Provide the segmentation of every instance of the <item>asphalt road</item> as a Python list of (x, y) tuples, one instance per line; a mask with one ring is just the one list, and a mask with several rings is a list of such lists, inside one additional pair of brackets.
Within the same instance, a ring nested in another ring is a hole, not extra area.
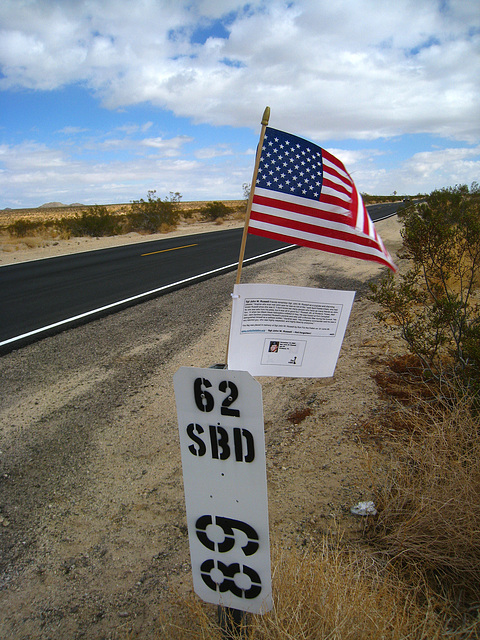
[[(0, 351), (6, 351), (64, 328), (122, 308), (148, 298), (236, 268), (242, 233), (242, 229), (229, 230), (160, 240), (5, 266), (0, 269)], [(249, 234), (244, 258), (253, 260), (272, 251), (288, 250), (289, 245)], [(393, 215), (400, 205), (396, 203), (369, 207), (369, 213), (374, 221)]]
[[(242, 228), (224, 231), (179, 237), (75, 254), (2, 267), (0, 271), (0, 348), (5, 351), (21, 343), (64, 328), (66, 324), (77, 323), (194, 282), (236, 267), (241, 240)], [(249, 235), (244, 258), (249, 259), (274, 251), (288, 249), (286, 244)]]

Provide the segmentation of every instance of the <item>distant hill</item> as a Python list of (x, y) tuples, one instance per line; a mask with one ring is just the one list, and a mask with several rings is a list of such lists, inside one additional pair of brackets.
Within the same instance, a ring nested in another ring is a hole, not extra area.
[(43, 208), (47, 209), (54, 208), (77, 207), (81, 207), (86, 206), (81, 203), (73, 203), (69, 205), (64, 204), (60, 202), (50, 202), (41, 205), (38, 207), (39, 209)]
[(51, 208), (64, 207), (69, 205), (64, 205), (63, 203), (59, 202), (50, 202), (39, 206), (38, 208)]

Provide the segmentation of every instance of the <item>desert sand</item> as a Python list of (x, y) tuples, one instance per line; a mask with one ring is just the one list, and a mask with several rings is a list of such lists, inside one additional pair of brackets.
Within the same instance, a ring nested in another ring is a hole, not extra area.
[[(160, 612), (168, 612), (171, 599), (192, 592), (178, 434), (172, 379), (179, 366), (208, 367), (225, 360), (234, 274), (226, 274), (40, 341), (0, 357), (0, 554), (2, 558), (0, 605), (0, 638), (18, 639), (155, 638)], [(261, 282), (357, 291), (356, 297), (334, 377), (325, 379), (257, 378), (262, 386), (265, 424), (271, 543), (287, 548), (315, 547), (327, 530), (343, 530), (345, 543), (359, 543), (363, 519), (349, 512), (357, 502), (374, 499), (367, 444), (362, 444), (362, 423), (383, 407), (384, 400), (371, 375), (402, 347), (396, 335), (374, 319), (375, 305), (367, 299), (368, 283), (386, 274), (386, 267), (301, 248), (244, 269), (241, 282)], [(20, 247), (0, 252), (0, 265), (150, 239), (154, 237), (133, 236), (101, 239), (73, 239), (34, 248)], [(394, 217), (375, 225), (394, 257), (401, 244), (399, 221)], [(202, 224), (177, 230), (177, 234), (223, 228)]]

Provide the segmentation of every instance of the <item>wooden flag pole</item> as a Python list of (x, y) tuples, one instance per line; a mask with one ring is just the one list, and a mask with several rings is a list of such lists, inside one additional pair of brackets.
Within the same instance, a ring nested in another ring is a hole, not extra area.
[(242, 268), (244, 257), (247, 237), (254, 192), (263, 144), (266, 128), (268, 124), (270, 115), (270, 109), (267, 105), (264, 112), (261, 123), (262, 125), (259, 142), (257, 149), (255, 164), (248, 201), (244, 227), (240, 251), (236, 280), (235, 285), (240, 283)]
[[(257, 149), (252, 181), (248, 200), (244, 227), (241, 244), (236, 279), (235, 285), (240, 283), (242, 268), (244, 257), (250, 217), (254, 192), (263, 144), (266, 128), (268, 124), (270, 116), (270, 107), (267, 106), (264, 111), (261, 123), (262, 127), (260, 133), (260, 137)], [(230, 332), (230, 328), (229, 328), (225, 358), (225, 367), (228, 368), (228, 359)]]

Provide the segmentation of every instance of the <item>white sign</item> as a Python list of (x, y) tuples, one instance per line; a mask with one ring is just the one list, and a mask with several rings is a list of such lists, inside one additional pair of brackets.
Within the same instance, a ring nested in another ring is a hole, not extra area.
[(247, 371), (256, 376), (321, 377), (333, 376), (353, 303), (355, 292), (263, 284), (241, 284), (234, 287), (233, 302), (229, 346), (228, 367)]
[(261, 388), (258, 382), (246, 371), (181, 367), (174, 376), (174, 384), (180, 439), (187, 518), (194, 590), (206, 602), (253, 613), (264, 613), (272, 608), (270, 556), (263, 410)]

